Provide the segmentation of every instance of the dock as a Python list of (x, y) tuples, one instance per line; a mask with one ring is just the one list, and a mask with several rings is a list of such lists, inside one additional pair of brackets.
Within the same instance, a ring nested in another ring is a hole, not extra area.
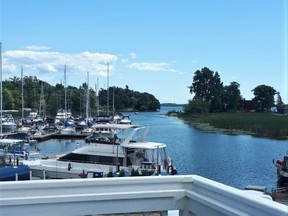
[(54, 132), (48, 134), (40, 135), (35, 135), (34, 138), (36, 140), (39, 142), (45, 141), (51, 139), (84, 139), (88, 136), (90, 135), (88, 134), (83, 134), (79, 133), (71, 134), (60, 134), (60, 132), (58, 131)]

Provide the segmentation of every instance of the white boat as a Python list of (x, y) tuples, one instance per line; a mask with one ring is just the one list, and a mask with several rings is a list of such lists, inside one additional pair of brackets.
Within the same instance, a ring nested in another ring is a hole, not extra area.
[(132, 122), (129, 115), (123, 115), (119, 123), (122, 124), (132, 124)]
[(27, 152), (24, 140), (14, 139), (6, 138), (2, 138), (4, 139), (0, 139), (0, 150), (1, 154), (5, 154), (11, 156), (13, 156), (15, 159), (16, 157), (19, 159), (28, 159), (28, 152)]
[(72, 127), (64, 127), (66, 128), (61, 128), (60, 130), (60, 134), (65, 135), (71, 135), (76, 134), (76, 129)]
[[(115, 134), (114, 142), (102, 142), (90, 144), (77, 149), (69, 153), (53, 158), (30, 161), (23, 161), (23, 163), (29, 166), (32, 171), (33, 176), (43, 177), (43, 171), (46, 177), (55, 178), (75, 178), (86, 177), (91, 175), (100, 177), (110, 175), (108, 174), (119, 175), (120, 171), (127, 173), (137, 172), (143, 175), (152, 175), (175, 174), (177, 170), (173, 167), (167, 152), (166, 144), (153, 142), (144, 141), (145, 138), (148, 131), (148, 126), (142, 127), (134, 125), (104, 124), (98, 125), (96, 126), (99, 127), (114, 130)], [(134, 139), (137, 132), (143, 132), (136, 136), (137, 140)], [(123, 138), (119, 138), (121, 134), (124, 134)]]
[(60, 134), (62, 134), (71, 135), (76, 133), (76, 127), (74, 122), (72, 121), (66, 121), (64, 127), (60, 129)]
[(5, 132), (13, 132), (17, 131), (17, 124), (16, 124), (14, 119), (12, 115), (10, 114), (4, 114), (2, 117), (2, 130)]
[(66, 111), (62, 109), (59, 109), (57, 112), (56, 116), (55, 117), (55, 124), (63, 123), (61, 124), (63, 124), (67, 118), (68, 119), (73, 118), (71, 113), (70, 111)]
[(37, 143), (37, 140), (33, 139), (33, 135), (32, 135), (30, 130), (28, 131), (24, 130), (20, 131), (18, 129), (18, 132), (14, 133), (7, 134), (3, 137), (6, 139), (22, 140), (25, 144), (29, 144), (31, 145)]

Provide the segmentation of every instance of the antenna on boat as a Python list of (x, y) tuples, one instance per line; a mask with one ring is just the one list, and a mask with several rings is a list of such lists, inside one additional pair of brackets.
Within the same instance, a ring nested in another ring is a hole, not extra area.
[(0, 123), (1, 127), (0, 125), (0, 132), (2, 136), (2, 113), (3, 112), (2, 108), (3, 104), (2, 101), (3, 103), (2, 94), (2, 42), (0, 42), (0, 97), (1, 95), (0, 104), (0, 109), (1, 107), (0, 116), (1, 121)]

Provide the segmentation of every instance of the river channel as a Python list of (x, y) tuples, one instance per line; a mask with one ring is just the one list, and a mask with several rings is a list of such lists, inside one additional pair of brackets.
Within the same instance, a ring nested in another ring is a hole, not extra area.
[[(174, 107), (162, 107), (159, 112), (140, 112), (136, 115), (135, 113), (124, 113), (131, 115), (132, 123), (142, 125), (148, 124), (150, 128), (147, 136), (147, 140), (152, 141), (166, 143), (170, 155), (173, 160), (174, 166), (176, 166), (179, 174), (195, 174), (229, 185), (241, 189), (248, 185), (254, 185), (267, 186), (268, 189), (277, 188), (277, 181), (276, 170), (272, 160), (282, 158), (284, 154), (288, 151), (288, 141), (283, 141), (260, 138), (256, 138), (249, 135), (238, 135), (236, 136), (217, 133), (207, 133), (192, 127), (176, 117), (168, 117), (163, 115), (169, 111), (178, 109)], [(37, 144), (38, 148), (49, 155), (55, 153), (71, 151), (79, 146), (85, 145), (85, 141), (81, 140), (49, 140)]]

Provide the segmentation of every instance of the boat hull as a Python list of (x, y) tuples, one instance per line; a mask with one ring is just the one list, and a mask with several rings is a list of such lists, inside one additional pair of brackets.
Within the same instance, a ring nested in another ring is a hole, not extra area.
[(15, 181), (16, 177), (16, 174), (18, 174), (18, 180), (29, 180), (30, 178), (30, 170), (28, 166), (24, 165), (21, 165), (17, 166), (9, 166), (0, 168), (0, 181)]
[(45, 178), (54, 179), (62, 179), (81, 178), (86, 177), (88, 172), (98, 173), (102, 173), (103, 175), (107, 175), (107, 173), (111, 170), (116, 170), (116, 167), (114, 166), (103, 165), (95, 164), (77, 163), (73, 162), (57, 161), (49, 160), (49, 159), (44, 161), (43, 160), (41, 164), (32, 164), (36, 162), (30, 161), (25, 161), (25, 162), (30, 168), (33, 177)]

